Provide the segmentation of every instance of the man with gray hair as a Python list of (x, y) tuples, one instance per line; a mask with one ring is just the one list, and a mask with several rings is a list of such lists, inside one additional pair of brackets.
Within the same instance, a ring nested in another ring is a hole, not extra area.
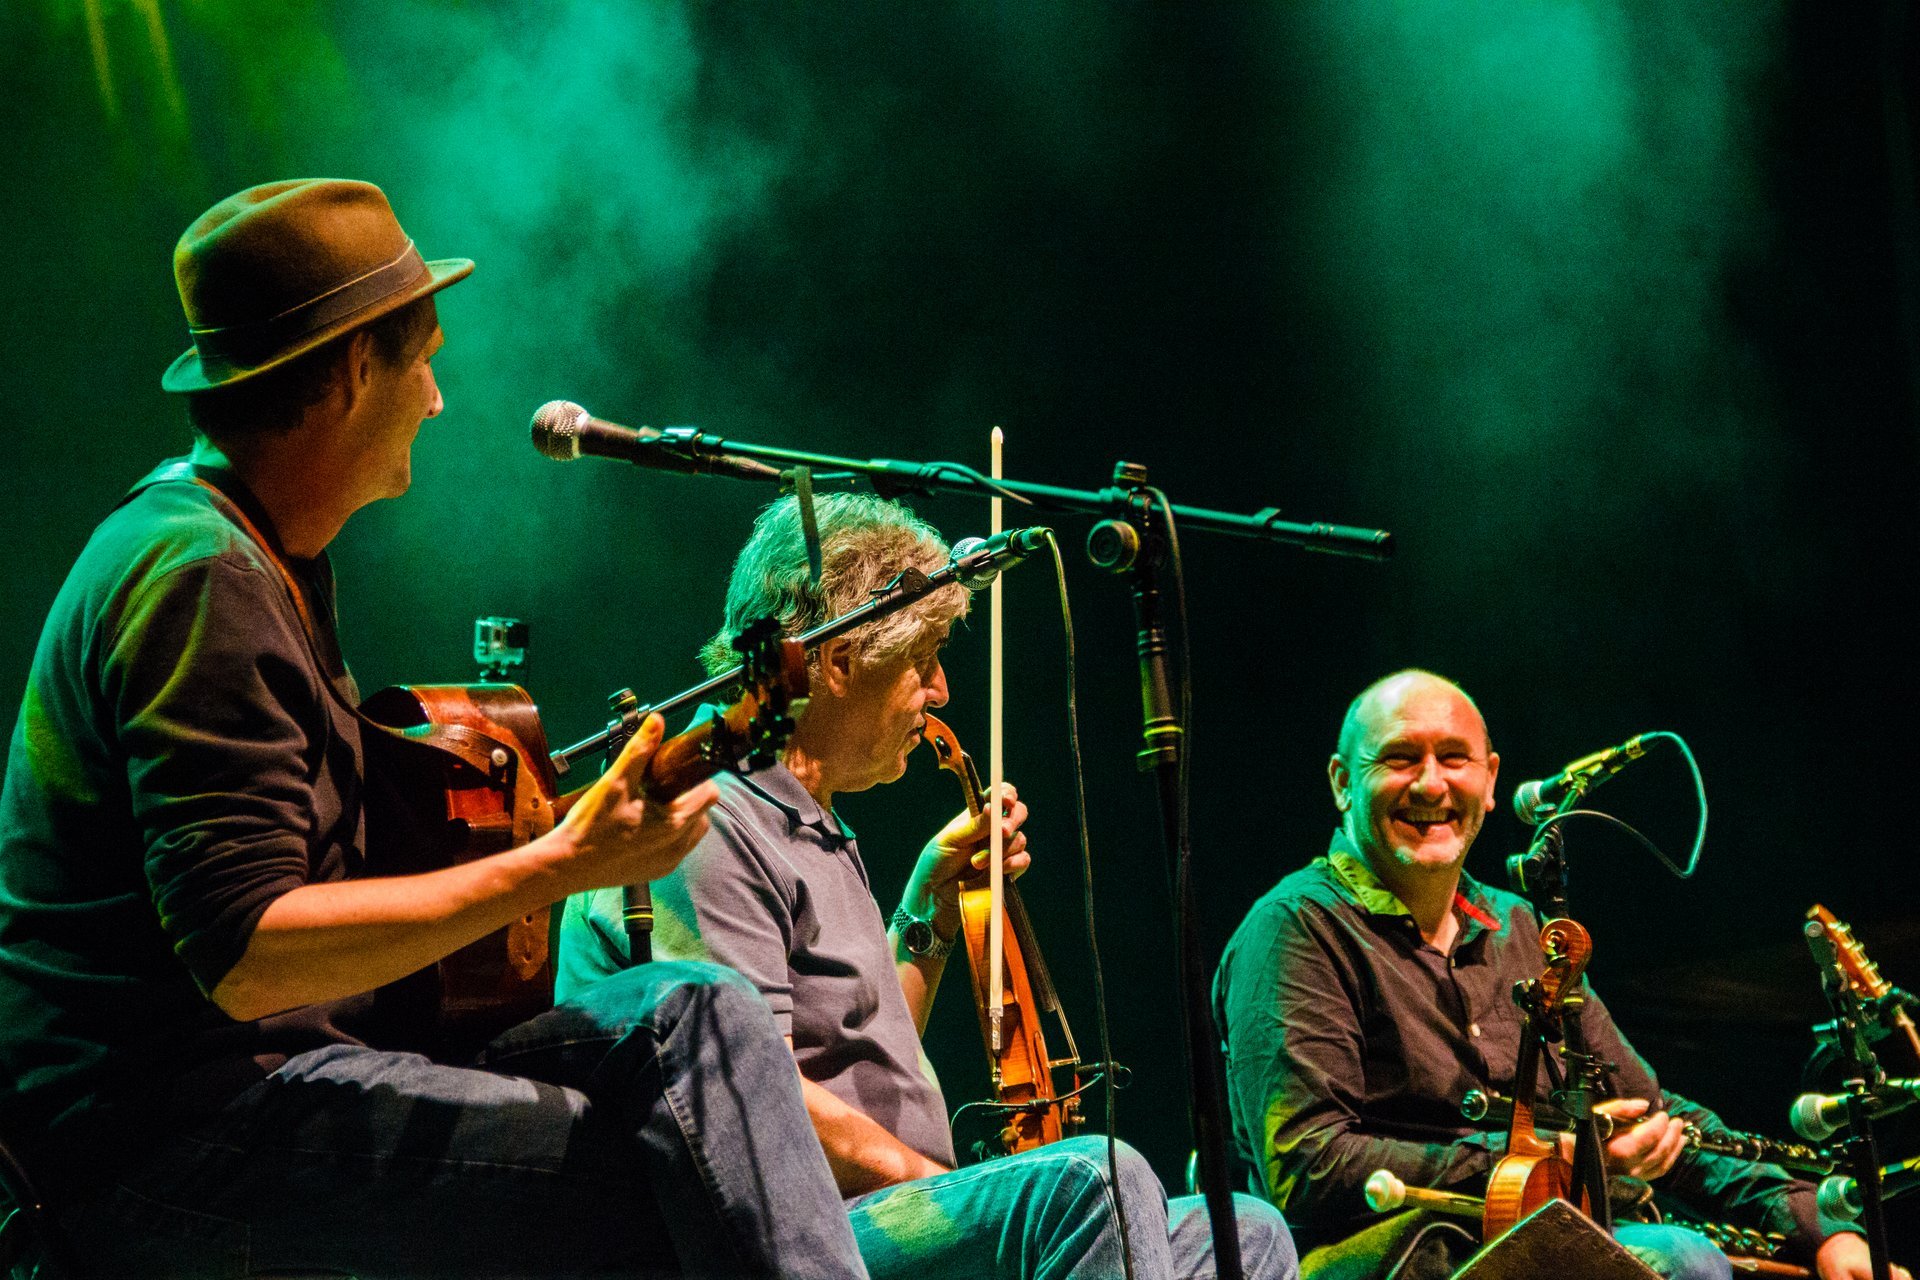
[[(1104, 1138), (1071, 1139), (1008, 1158), (957, 1170), (943, 1097), (919, 1040), (959, 926), (960, 884), (983, 865), (990, 820), (1002, 821), (1010, 874), (1026, 868), (1025, 807), (1012, 792), (980, 818), (956, 816), (922, 848), (892, 919), (883, 919), (852, 833), (833, 811), (834, 797), (897, 780), (924, 731), (926, 713), (949, 699), (939, 652), (967, 606), (967, 593), (956, 585), (819, 647), (810, 664), (810, 698), (779, 764), (746, 776), (723, 775), (708, 833), (676, 871), (653, 884), (657, 953), (666, 957), (717, 961), (740, 970), (765, 996), (798, 1061), (808, 1113), (848, 1207), (861, 1254), (874, 1277), (980, 1276), (1119, 1277), (1123, 1245), (1113, 1206), (1122, 1203), (1138, 1280), (1212, 1275), (1210, 1237), (1198, 1197), (1169, 1202), (1143, 1157), (1119, 1144), (1115, 1183)], [(930, 572), (948, 561), (948, 548), (933, 529), (896, 503), (864, 495), (830, 495), (817, 500), (822, 575), (813, 582), (797, 502), (786, 498), (763, 511), (731, 574), (724, 626), (702, 655), (715, 672), (735, 661), (730, 642), (753, 620), (771, 613), (791, 635), (853, 608), (905, 567)], [(565, 908), (559, 978), (563, 996), (617, 973), (629, 964), (619, 890), (576, 895)], [(1292, 1277), (1296, 1272), (1291, 1240), (1276, 1210), (1250, 1197), (1238, 1197), (1241, 1247), (1248, 1277)]]

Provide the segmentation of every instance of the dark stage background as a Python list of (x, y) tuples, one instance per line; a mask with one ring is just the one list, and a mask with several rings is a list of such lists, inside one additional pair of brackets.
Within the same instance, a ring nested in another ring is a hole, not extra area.
[[(128, 484), (188, 436), (157, 378), (186, 341), (167, 265), (177, 233), (215, 198), (272, 177), (350, 175), (382, 183), (427, 256), (473, 256), (479, 270), (442, 298), (444, 415), (421, 432), (412, 494), (361, 513), (336, 545), (347, 647), (362, 685), (468, 678), (472, 618), (511, 613), (532, 623), (531, 685), (556, 741), (597, 729), (610, 690), (660, 697), (693, 680), (695, 646), (717, 623), (727, 565), (765, 492), (732, 482), (544, 462), (524, 439), (531, 409), (563, 395), (629, 424), (690, 422), (742, 439), (865, 456), (985, 460), (988, 427), (1006, 427), (1010, 475), (1097, 489), (1117, 459), (1141, 461), (1178, 502), (1393, 529), (1401, 554), (1384, 566), (1190, 534), (1196, 855), (1210, 953), (1263, 888), (1322, 849), (1333, 818), (1322, 771), (1346, 700), (1376, 674), (1414, 663), (1454, 675), (1482, 701), (1511, 784), (1643, 729), (1675, 729), (1696, 747), (1715, 811), (1701, 872), (1684, 884), (1606, 831), (1574, 829), (1574, 909), (1597, 938), (1596, 982), (1672, 1087), (1717, 1103), (1732, 1122), (1780, 1134), (1820, 999), (1796, 926), (1814, 899), (1850, 920), (1893, 981), (1920, 986), (1910, 768), (1916, 752), (1908, 625), (1915, 550), (1910, 67), (1894, 5), (1670, 5), (1648, 0), (1370, 5), (675, 4), (14, 0), (3, 16), (6, 302), (0, 325), (13, 461), (0, 472), (0, 718), (10, 725), (40, 619), (92, 524)], [(1077, 552), (1088, 522), (1059, 517), (1078, 627), (1098, 898), (1117, 1055), (1137, 1070), (1119, 1125), (1172, 1182), (1188, 1149), (1165, 881), (1149, 786), (1133, 771), (1138, 719), (1128, 598)], [(1010, 771), (1035, 809), (1029, 899), (1087, 1052), (1094, 1035), (1065, 745), (1062, 644), (1047, 570), (1011, 576)], [(958, 800), (926, 760), (902, 784), (845, 800), (889, 906), (915, 850)], [(1694, 818), (1683, 766), (1663, 749), (1599, 797), (1682, 857)], [(955, 1104), (985, 1087), (973, 1015), (953, 982), (928, 1041)], [(951, 723), (984, 753), (984, 624), (953, 645)], [(1523, 831), (1505, 814), (1490, 820), (1470, 869), (1495, 882)], [(950, 496), (915, 503), (952, 537), (985, 529), (983, 505)]]

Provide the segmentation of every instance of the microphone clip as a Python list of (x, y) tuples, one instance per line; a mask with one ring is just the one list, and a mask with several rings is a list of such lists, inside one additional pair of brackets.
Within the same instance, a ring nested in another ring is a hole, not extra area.
[(1509, 884), (1512, 890), (1530, 901), (1550, 919), (1565, 914), (1567, 881), (1567, 870), (1562, 823), (1539, 825), (1527, 851), (1508, 856), (1506, 865)]

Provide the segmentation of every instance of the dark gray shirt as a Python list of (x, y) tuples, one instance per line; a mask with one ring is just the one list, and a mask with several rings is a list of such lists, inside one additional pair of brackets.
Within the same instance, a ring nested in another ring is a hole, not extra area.
[[(1363, 1185), (1374, 1169), (1388, 1168), (1409, 1184), (1478, 1194), (1505, 1136), (1479, 1132), (1459, 1114), (1459, 1101), (1470, 1088), (1511, 1094), (1523, 1021), (1511, 995), (1516, 981), (1539, 977), (1543, 967), (1538, 921), (1525, 900), (1463, 877), (1454, 908), (1462, 928), (1450, 955), (1426, 944), (1406, 907), (1377, 881), (1345, 836), (1336, 832), (1329, 855), (1288, 876), (1256, 903), (1227, 946), (1214, 988), (1215, 1013), (1224, 1032), (1235, 1143), (1255, 1173), (1251, 1183), (1282, 1207), (1304, 1246), (1340, 1237), (1375, 1219), (1364, 1204)], [(1821, 1238), (1810, 1186), (1773, 1167), (1688, 1151), (1655, 1187), (1701, 1217), (1788, 1234), (1798, 1254), (1808, 1259)], [(1726, 1131), (1713, 1112), (1662, 1090), (1650, 1066), (1625, 1041), (1602, 1002), (1589, 992), (1580, 1021), (1591, 1052), (1618, 1066), (1611, 1083), (1616, 1096), (1644, 1098), (1711, 1133)]]
[[(361, 738), (350, 708), (356, 696), (334, 638), (328, 562), (285, 559), (315, 622), (311, 640), (273, 560), (178, 463), (151, 474), (96, 530), (53, 604), (29, 675), (0, 793), (0, 1128), (50, 1183), (101, 1177), (151, 1129), (216, 1109), (292, 1055), (324, 1044), (373, 1038), (368, 998), (302, 1007), (255, 1022), (235, 1023), (206, 998), (244, 951), (256, 922), (278, 895), (306, 883), (343, 878), (360, 865)], [(267, 515), (229, 472), (203, 471), (272, 540)]]
[[(709, 960), (733, 967), (754, 983), (768, 1002), (782, 1033), (790, 1036), (801, 1072), (932, 1160), (952, 1166), (954, 1157), (944, 1101), (902, 993), (887, 932), (850, 829), (812, 798), (787, 768), (777, 765), (744, 777), (725, 773), (718, 780), (722, 798), (710, 812), (711, 829), (676, 871), (653, 885), (655, 958)], [(630, 964), (618, 888), (571, 897), (564, 912), (557, 980), (558, 999)]]

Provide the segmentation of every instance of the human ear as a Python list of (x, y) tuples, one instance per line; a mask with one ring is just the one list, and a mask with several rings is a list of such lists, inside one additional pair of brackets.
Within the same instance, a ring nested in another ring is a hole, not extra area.
[(1336, 809), (1344, 814), (1350, 808), (1350, 775), (1345, 763), (1337, 753), (1329, 758), (1328, 769), (1328, 777)]
[(838, 637), (823, 644), (818, 652), (820, 675), (826, 691), (836, 697), (845, 697), (850, 683), (853, 660), (853, 647), (850, 641), (843, 637)]
[(354, 333), (347, 339), (344, 356), (339, 367), (339, 384), (346, 399), (346, 408), (350, 412), (370, 390), (374, 372), (373, 363), (375, 356), (371, 335), (363, 329)]

